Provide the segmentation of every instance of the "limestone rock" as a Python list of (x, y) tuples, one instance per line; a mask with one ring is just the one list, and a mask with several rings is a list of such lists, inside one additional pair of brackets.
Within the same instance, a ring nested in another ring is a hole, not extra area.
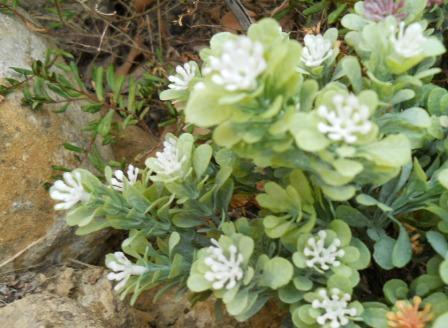
[[(81, 111), (80, 106), (75, 106), (63, 114), (54, 113), (56, 107), (49, 107), (34, 111), (21, 105), (21, 95), (19, 91), (9, 96), (0, 103), (0, 224), (3, 232), (0, 236), (0, 271), (10, 270), (19, 267), (30, 266), (44, 261), (57, 262), (67, 258), (79, 258), (85, 261), (95, 260), (102, 253), (104, 242), (97, 241), (107, 237), (107, 231), (81, 238), (74, 235), (73, 230), (66, 225), (63, 218), (65, 213), (55, 213), (45, 186), (55, 173), (50, 166), (54, 165), (72, 167), (78, 166), (73, 154), (63, 148), (63, 143), (67, 142), (80, 146), (86, 146), (89, 142), (89, 136), (82, 130), (94, 117)], [(26, 67), (35, 59), (42, 59), (47, 47), (45, 41), (32, 33), (21, 23), (9, 16), (0, 13), (0, 79), (12, 74), (9, 66)], [(110, 148), (97, 145), (105, 158), (111, 158), (112, 154)]]
[(53, 327), (76, 328), (103, 328), (110, 327), (92, 312), (82, 307), (75, 301), (65, 297), (59, 297), (49, 293), (44, 292), (37, 294), (29, 295), (22, 299), (10, 304), (5, 307), (0, 309), (1, 326), (11, 328), (42, 328)]
[(248, 321), (244, 322), (238, 322), (225, 312), (224, 306), (220, 317), (216, 317), (215, 307), (215, 303), (213, 299), (209, 299), (191, 306), (191, 305), (186, 295), (180, 297), (172, 292), (168, 292), (155, 302), (154, 301), (156, 290), (143, 293), (133, 309), (139, 321), (149, 326), (157, 328), (171, 327), (178, 328), (280, 328), (285, 317), (287, 317), (287, 309), (282, 310), (278, 308), (273, 304), (269, 304), (262, 310)]
[[(131, 307), (128, 303), (128, 299), (121, 301), (113, 289), (113, 285), (106, 277), (107, 271), (102, 268), (93, 266), (83, 269), (51, 267), (44, 273), (32, 274), (22, 273), (27, 277), (19, 277), (15, 275), (11, 282), (13, 286), (3, 285), (3, 289), (14, 288), (21, 299), (15, 301), (2, 308), (3, 301), (12, 302), (6, 298), (2, 299), (2, 286), (0, 282), (0, 327), (34, 328), (47, 327), (75, 327), (142, 328), (164, 328), (168, 327), (179, 328), (280, 328), (287, 315), (287, 309), (281, 310), (273, 304), (269, 304), (261, 311), (247, 322), (239, 323), (224, 312), (218, 319), (215, 314), (215, 304), (212, 299), (198, 303), (193, 308), (186, 295), (178, 296), (173, 292), (168, 292), (155, 302), (156, 289), (143, 293), (135, 306)], [(20, 291), (20, 287), (33, 286), (31, 289)], [(70, 311), (74, 316), (67, 315), (66, 311)], [(60, 320), (64, 320), (64, 324), (59, 326)], [(27, 282), (17, 285), (17, 281)], [(59, 308), (56, 304), (63, 304)]]
[(144, 161), (148, 156), (150, 151), (156, 149), (158, 146), (158, 138), (151, 135), (149, 131), (144, 131), (140, 126), (129, 126), (118, 134), (116, 137), (116, 143), (112, 145), (116, 160), (131, 163), (140, 167), (144, 167)]

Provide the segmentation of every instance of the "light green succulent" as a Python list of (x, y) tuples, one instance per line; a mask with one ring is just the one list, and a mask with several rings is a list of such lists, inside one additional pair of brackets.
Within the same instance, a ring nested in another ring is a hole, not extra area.
[(374, 118), (378, 102), (375, 92), (366, 90), (355, 96), (337, 85), (333, 85), (325, 90), (316, 98), (314, 110), (307, 112), (299, 112), (294, 115), (290, 128), (298, 147), (309, 154), (307, 169), (317, 175), (321, 180), (321, 186), (325, 194), (335, 200), (344, 200), (353, 197), (356, 191), (356, 183), (362, 184), (369, 183), (381, 184), (395, 176), (403, 165), (410, 161), (411, 146), (406, 136), (401, 134), (393, 134), (385, 136), (381, 139)]
[(148, 158), (145, 163), (149, 170), (156, 174), (149, 176), (152, 181), (172, 182), (186, 177), (192, 170), (192, 165), (191, 163), (194, 139), (192, 135), (185, 133), (178, 138), (171, 134), (166, 135), (163, 145), (163, 150), (156, 153), (156, 156)]
[(260, 194), (256, 197), (258, 204), (265, 210), (261, 213), (263, 216), (263, 225), (267, 236), (274, 239), (280, 238), (284, 245), (290, 249), (294, 249), (298, 235), (302, 232), (307, 232), (311, 231), (315, 224), (317, 219), (317, 214), (314, 205), (315, 201), (312, 188), (308, 180), (302, 171), (296, 170), (289, 175), (289, 183), (286, 188), (283, 187), (274, 182), (267, 182), (264, 187), (265, 193)]
[(357, 301), (352, 301), (351, 293), (340, 288), (334, 285), (334, 287), (320, 288), (312, 292), (305, 294), (304, 301), (308, 302), (308, 304), (304, 302), (291, 307), (291, 313), (293, 322), (296, 327), (305, 328), (320, 328), (359, 327), (353, 321), (361, 321), (361, 315), (364, 309), (361, 303)]
[(203, 79), (197, 83), (189, 98), (185, 110), (186, 121), (201, 127), (214, 127), (213, 138), (218, 145), (231, 148), (244, 157), (253, 158), (255, 157), (261, 161), (269, 161), (269, 154), (281, 152), (290, 147), (293, 141), (287, 130), (291, 115), (296, 111), (296, 105), (293, 99), (297, 96), (302, 78), (297, 69), (300, 63), (301, 47), (299, 43), (289, 39), (287, 34), (283, 33), (278, 23), (271, 19), (264, 19), (250, 27), (246, 36), (239, 36), (228, 33), (219, 33), (212, 38), (209, 48), (201, 51), (201, 57), (204, 61)]
[(339, 53), (339, 49), (337, 45), (338, 30), (335, 28), (329, 28), (323, 35), (319, 34), (318, 35), (308, 34), (304, 36), (304, 45), (301, 56), (301, 63), (299, 67), (300, 72), (306, 75), (310, 75), (314, 78), (318, 79), (322, 77), (322, 75), (330, 75), (330, 68), (335, 61)]
[(211, 239), (211, 246), (200, 249), (195, 256), (195, 260), (191, 267), (190, 274), (187, 281), (187, 285), (190, 290), (197, 293), (209, 290), (212, 290), (215, 297), (221, 299), (225, 305), (228, 312), (232, 315), (242, 320), (258, 309), (257, 303), (258, 293), (253, 288), (253, 283), (251, 283), (254, 278), (255, 271), (250, 262), (254, 247), (254, 243), (251, 238), (238, 233), (235, 233), (230, 236), (222, 235), (218, 241)]
[(351, 230), (347, 224), (340, 220), (334, 220), (329, 224), (328, 229), (320, 230), (315, 234), (306, 233), (301, 235), (298, 239), (297, 244), (297, 251), (293, 255), (293, 262), (299, 269), (308, 270), (311, 274), (324, 275), (330, 281), (339, 281), (339, 286), (347, 286), (347, 288), (354, 288), (359, 282), (359, 275), (357, 271), (366, 268), (370, 261), (370, 254), (367, 247), (361, 241), (356, 238), (352, 239)]
[(194, 86), (200, 78), (201, 74), (200, 69), (197, 63), (193, 61), (190, 61), (184, 64), (176, 66), (175, 70), (175, 74), (168, 77), (169, 82), (168, 89), (163, 91), (160, 95), (160, 99), (163, 100), (173, 101), (178, 108), (182, 108), (187, 100)]
[[(368, 75), (373, 82), (377, 79), (384, 82), (388, 82), (395, 78), (396, 75), (402, 75), (408, 73), (412, 69), (416, 67), (416, 78), (422, 78), (431, 74), (435, 74), (438, 70), (428, 70), (434, 63), (433, 58), (445, 52), (443, 44), (434, 36), (428, 36), (427, 25), (425, 21), (414, 22), (408, 25), (404, 22), (398, 22), (394, 17), (390, 16), (384, 20), (376, 23), (370, 23), (357, 30), (347, 33), (345, 40), (350, 46), (354, 48), (360, 58), (363, 65), (368, 71)], [(350, 29), (354, 27), (347, 20), (343, 20), (343, 24)], [(402, 82), (409, 82), (403, 78)]]

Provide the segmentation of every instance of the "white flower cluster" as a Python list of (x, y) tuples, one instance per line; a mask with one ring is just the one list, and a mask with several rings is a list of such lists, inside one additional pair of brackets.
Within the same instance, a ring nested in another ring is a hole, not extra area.
[(226, 41), (223, 45), (223, 54), (219, 57), (209, 56), (209, 65), (202, 71), (206, 75), (212, 74), (211, 78), (214, 83), (223, 86), (227, 91), (246, 90), (253, 90), (256, 86), (256, 79), (265, 69), (267, 65), (263, 56), (264, 50), (261, 43), (252, 41), (249, 37), (244, 36), (240, 36), (235, 40)]
[(328, 270), (332, 267), (337, 267), (341, 264), (338, 258), (343, 257), (345, 254), (344, 250), (340, 249), (341, 241), (337, 238), (334, 239), (331, 244), (327, 248), (325, 245), (325, 241), (327, 236), (327, 232), (323, 230), (318, 232), (318, 238), (312, 237), (307, 240), (307, 245), (304, 249), (304, 254), (307, 258), (306, 265), (309, 267), (313, 267), (317, 265), (324, 271)]
[(180, 91), (188, 89), (189, 85), (192, 80), (196, 75), (196, 66), (190, 63), (186, 63), (183, 65), (178, 65), (176, 68), (176, 75), (172, 75), (168, 77), (168, 81), (173, 82), (167, 86), (171, 89)]
[(317, 125), (320, 132), (326, 134), (331, 140), (338, 141), (343, 141), (347, 143), (355, 143), (358, 139), (358, 134), (367, 135), (372, 129), (372, 124), (369, 120), (369, 108), (365, 105), (361, 104), (356, 96), (352, 94), (347, 96), (339, 95), (335, 95), (333, 99), (335, 110), (330, 109), (324, 105), (321, 105), (318, 109), (318, 115), (324, 120)]
[(185, 155), (181, 157), (177, 148), (177, 140), (173, 138), (167, 138), (163, 144), (164, 147), (162, 152), (156, 152), (156, 159), (155, 163), (158, 167), (157, 173), (166, 175), (170, 175), (179, 171), (182, 167), (182, 164), (186, 161)]
[(55, 182), (49, 191), (51, 198), (61, 202), (55, 205), (55, 210), (67, 210), (71, 208), (79, 202), (84, 202), (90, 200), (90, 194), (84, 188), (82, 184), (82, 178), (80, 172), (75, 171), (71, 173), (67, 172), (63, 174), (63, 180), (59, 180)]
[(307, 34), (304, 39), (305, 46), (302, 51), (301, 61), (308, 67), (315, 67), (319, 66), (327, 59), (333, 55), (334, 51), (332, 45), (330, 41), (325, 39), (322, 35), (318, 34), (318, 35)]
[(146, 267), (132, 263), (125, 255), (124, 253), (120, 252), (115, 252), (114, 255), (116, 261), (111, 261), (107, 263), (107, 267), (115, 272), (110, 272), (107, 276), (108, 280), (115, 281), (119, 281), (119, 283), (115, 286), (114, 290), (118, 291), (123, 288), (126, 284), (129, 278), (133, 275), (141, 275), (147, 272), (148, 270)]
[(389, 37), (395, 52), (405, 58), (411, 58), (419, 55), (422, 53), (424, 44), (427, 40), (423, 33), (424, 31), (422, 25), (418, 23), (414, 23), (405, 28), (405, 22), (401, 22), (399, 26), (397, 34), (394, 28), (392, 31), (392, 35)]
[(331, 291), (330, 295), (328, 295), (327, 291), (323, 289), (318, 292), (318, 293), (322, 300), (315, 299), (312, 303), (312, 307), (316, 309), (321, 309), (325, 312), (316, 319), (318, 324), (324, 326), (329, 320), (330, 328), (336, 328), (343, 327), (349, 323), (349, 317), (357, 316), (357, 310), (354, 308), (349, 308), (349, 303), (351, 299), (350, 294), (344, 293), (335, 287)]
[(224, 254), (224, 251), (216, 240), (212, 239), (211, 241), (214, 246), (210, 246), (208, 249), (210, 256), (206, 257), (204, 261), (207, 266), (210, 267), (210, 271), (207, 271), (204, 276), (207, 281), (213, 282), (212, 287), (215, 289), (221, 289), (224, 287), (228, 290), (236, 286), (237, 282), (243, 278), (243, 270), (241, 269), (241, 265), (244, 259), (242, 254), (238, 252), (236, 246), (232, 245), (229, 248), (230, 255), (228, 259)]
[(114, 175), (111, 180), (111, 184), (114, 190), (123, 191), (125, 182), (126, 179), (129, 185), (134, 185), (137, 180), (139, 172), (139, 168), (132, 166), (134, 165), (129, 165), (127, 171), (127, 176), (125, 176), (124, 172), (121, 170), (116, 170), (114, 171)]

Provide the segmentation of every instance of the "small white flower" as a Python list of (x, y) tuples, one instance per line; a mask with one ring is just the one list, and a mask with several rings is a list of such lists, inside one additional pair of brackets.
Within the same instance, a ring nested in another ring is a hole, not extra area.
[(125, 255), (124, 253), (120, 252), (115, 252), (114, 255), (116, 261), (111, 261), (107, 263), (107, 267), (115, 272), (108, 273), (107, 278), (112, 281), (120, 281), (113, 289), (117, 291), (123, 288), (126, 284), (131, 275), (141, 275), (147, 272), (148, 270), (146, 267), (132, 263)]
[(186, 63), (183, 65), (178, 65), (176, 68), (176, 75), (172, 75), (168, 77), (168, 80), (173, 83), (168, 85), (169, 88), (175, 90), (179, 90), (179, 91), (188, 89), (189, 85), (191, 81), (196, 75), (196, 66), (190, 63)]
[(55, 200), (60, 201), (60, 203), (55, 205), (55, 210), (67, 210), (71, 208), (79, 202), (84, 202), (90, 200), (90, 194), (84, 188), (82, 184), (82, 180), (81, 173), (77, 171), (71, 173), (67, 172), (63, 174), (63, 180), (59, 180), (55, 182), (49, 191), (51, 198)]
[(337, 259), (345, 255), (344, 250), (340, 249), (341, 241), (337, 238), (334, 239), (331, 244), (326, 247), (325, 242), (327, 235), (326, 231), (322, 230), (318, 232), (318, 238), (312, 237), (307, 240), (307, 245), (304, 249), (304, 254), (307, 258), (306, 265), (309, 267), (319, 266), (324, 271), (328, 270), (332, 267), (338, 267), (342, 263)]
[(184, 155), (181, 158), (179, 151), (177, 147), (177, 140), (174, 138), (167, 138), (163, 144), (164, 147), (162, 152), (157, 152), (156, 155), (155, 163), (157, 167), (155, 170), (157, 174), (171, 175), (181, 170), (182, 166), (186, 159)]
[(123, 191), (125, 182), (126, 179), (129, 185), (134, 185), (137, 180), (139, 172), (139, 168), (132, 166), (134, 165), (129, 165), (127, 171), (127, 177), (122, 170), (118, 170), (114, 171), (114, 174), (111, 180), (112, 188), (119, 191)]
[(265, 69), (267, 65), (263, 57), (264, 50), (261, 43), (252, 41), (251, 39), (245, 36), (240, 36), (235, 40), (230, 40), (224, 43), (222, 57), (209, 56), (209, 65), (202, 71), (207, 75), (212, 74), (211, 78), (214, 83), (223, 86), (227, 91), (246, 90), (253, 90), (256, 86), (256, 79)]
[(338, 141), (344, 141), (347, 143), (355, 143), (358, 139), (358, 134), (365, 135), (369, 133), (372, 129), (373, 125), (368, 119), (370, 114), (367, 106), (361, 104), (356, 96), (352, 94), (347, 96), (339, 95), (334, 96), (333, 101), (336, 110), (331, 110), (327, 107), (323, 105), (318, 108), (318, 114), (323, 120), (318, 125), (319, 132), (326, 134), (331, 140)]
[(210, 256), (206, 257), (204, 261), (206, 265), (210, 267), (210, 271), (207, 271), (204, 276), (207, 281), (213, 282), (212, 287), (215, 289), (221, 289), (224, 287), (228, 290), (234, 288), (237, 282), (243, 278), (243, 271), (240, 267), (244, 259), (242, 254), (238, 252), (236, 246), (232, 245), (229, 248), (230, 257), (226, 257), (223, 250), (219, 244), (215, 239), (210, 240), (214, 246), (210, 246), (208, 249)]
[(348, 324), (350, 317), (357, 316), (357, 310), (354, 308), (349, 308), (349, 303), (351, 299), (350, 294), (344, 293), (335, 287), (331, 291), (331, 295), (328, 295), (327, 291), (323, 289), (319, 291), (320, 300), (317, 299), (312, 302), (312, 307), (316, 309), (321, 309), (325, 312), (316, 319), (318, 324), (324, 326), (329, 320), (330, 328), (337, 328), (342, 327)]
[(304, 64), (309, 67), (315, 67), (319, 66), (327, 59), (333, 55), (334, 50), (332, 49), (332, 45), (330, 41), (326, 39), (320, 34), (317, 35), (307, 34), (304, 39), (305, 46), (303, 49), (301, 59)]
[(405, 58), (411, 58), (421, 54), (423, 50), (423, 45), (427, 40), (423, 33), (424, 31), (422, 26), (418, 23), (414, 23), (405, 28), (405, 22), (400, 22), (398, 33), (395, 33), (395, 29), (392, 30), (392, 35), (390, 36), (390, 40), (396, 53), (400, 55)]

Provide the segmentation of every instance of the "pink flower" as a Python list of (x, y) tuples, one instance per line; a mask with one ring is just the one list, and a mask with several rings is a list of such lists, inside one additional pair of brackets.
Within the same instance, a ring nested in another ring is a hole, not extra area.
[(427, 6), (429, 7), (437, 5), (442, 5), (444, 1), (445, 0), (428, 0)]
[(394, 1), (396, 0), (365, 0), (363, 5), (365, 17), (373, 21), (380, 21), (389, 16), (395, 16), (398, 20), (402, 20), (408, 15), (403, 11), (404, 5), (404, 1), (402, 0)]

